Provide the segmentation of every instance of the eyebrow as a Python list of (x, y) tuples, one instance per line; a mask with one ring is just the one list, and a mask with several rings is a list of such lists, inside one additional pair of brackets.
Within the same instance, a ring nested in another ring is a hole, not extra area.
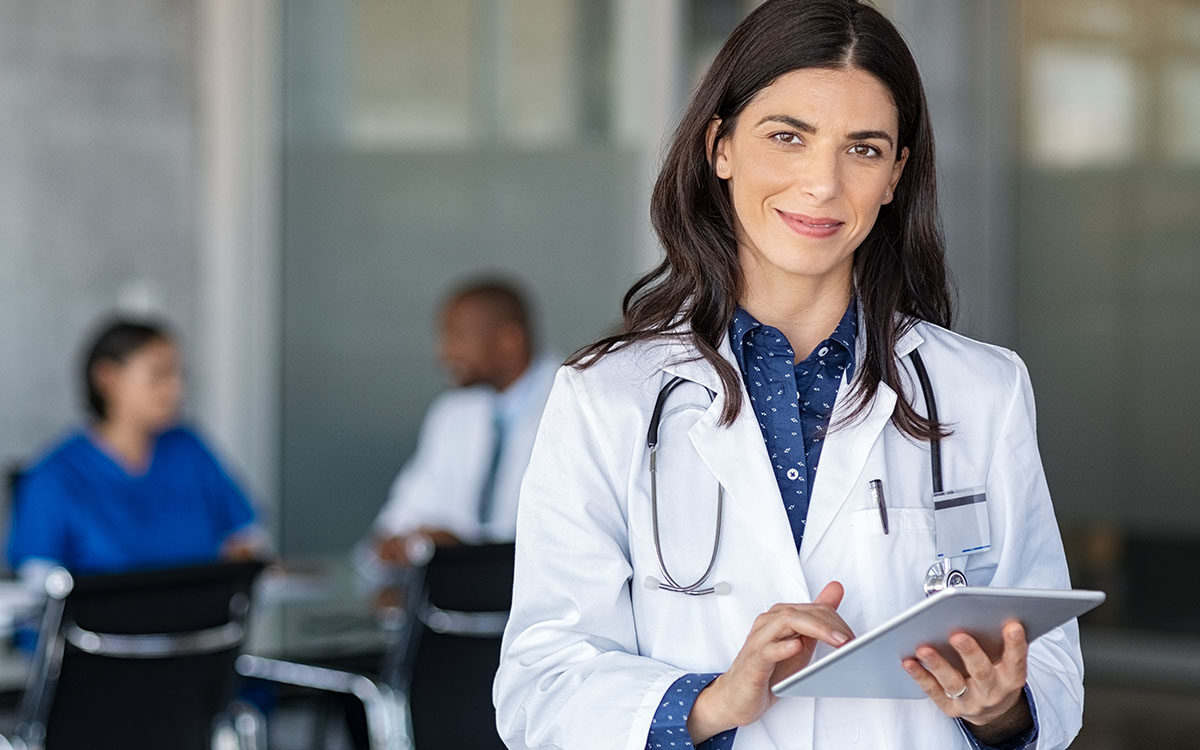
[[(800, 119), (787, 115), (769, 115), (761, 119), (757, 125), (762, 125), (769, 122), (779, 122), (790, 126), (804, 133), (814, 134), (818, 131), (816, 127)], [(865, 130), (848, 133), (849, 138), (853, 140), (865, 140), (878, 139), (886, 141), (890, 147), (894, 148), (894, 141), (890, 134), (881, 130)]]

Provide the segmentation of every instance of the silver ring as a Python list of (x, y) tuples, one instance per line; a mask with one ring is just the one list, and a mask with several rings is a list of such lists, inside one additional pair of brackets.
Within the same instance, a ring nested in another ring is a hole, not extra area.
[(946, 697), (953, 700), (959, 700), (966, 694), (967, 690), (967, 685), (964, 683), (963, 687), (956, 693), (952, 694), (946, 690), (945, 693)]

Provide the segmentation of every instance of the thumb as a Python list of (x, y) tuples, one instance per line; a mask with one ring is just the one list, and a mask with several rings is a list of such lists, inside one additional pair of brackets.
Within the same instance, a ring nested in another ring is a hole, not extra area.
[(827, 584), (815, 598), (814, 603), (827, 605), (836, 609), (840, 604), (844, 596), (844, 588), (840, 582), (832, 581)]

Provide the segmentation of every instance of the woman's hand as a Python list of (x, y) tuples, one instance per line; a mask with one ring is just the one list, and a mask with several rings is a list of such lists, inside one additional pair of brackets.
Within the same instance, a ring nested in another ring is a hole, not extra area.
[(901, 663), (923, 690), (946, 715), (967, 721), (978, 739), (986, 744), (995, 744), (1028, 729), (1032, 722), (1032, 716), (1023, 692), (1026, 683), (1028, 646), (1023, 627), (1018, 622), (1010, 622), (1003, 629), (1004, 649), (998, 660), (993, 662), (974, 639), (964, 633), (955, 633), (949, 641), (961, 657), (967, 673), (963, 674), (931, 647), (923, 646), (916, 650), (917, 659), (906, 659)]
[(844, 595), (843, 585), (835, 581), (828, 583), (811, 604), (778, 604), (757, 617), (745, 642), (730, 668), (701, 691), (689, 715), (687, 726), (694, 744), (702, 742), (721, 732), (755, 722), (777, 699), (770, 691), (770, 685), (807, 665), (818, 642), (839, 646), (852, 639), (853, 633), (836, 611)]

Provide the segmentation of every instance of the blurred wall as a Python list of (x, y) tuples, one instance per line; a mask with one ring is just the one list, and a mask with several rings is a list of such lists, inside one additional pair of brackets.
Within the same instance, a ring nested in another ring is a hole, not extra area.
[[(177, 332), (184, 350), (188, 389), (187, 412), (247, 485), (270, 525), (278, 468), (276, 452), (278, 380), (276, 219), (272, 210), (279, 167), (271, 146), (275, 139), (279, 86), (272, 78), (279, 37), (272, 0), (12, 0), (0, 4), (0, 262), (0, 395), (0, 461), (7, 467), (28, 462), (51, 440), (83, 419), (79, 351), (99, 319), (117, 311), (162, 318)], [(3, 513), (0, 530), (6, 536), (7, 514)]]
[(195, 19), (190, 4), (165, 0), (56, 0), (11, 0), (0, 4), (0, 239), (0, 394), (0, 461), (27, 462), (39, 447), (82, 416), (77, 360), (83, 340), (100, 315), (120, 308), (162, 315), (178, 331), (191, 354), (198, 328), (197, 259), (194, 240), (196, 223)]
[(606, 4), (549, 0), (421, 2), (417, 0), (365, 0), (358, 2), (285, 2), (285, 116), (283, 222), (283, 277), (282, 548), (290, 554), (343, 550), (364, 534), (414, 445), (424, 410), (447, 384), (434, 359), (435, 313), (447, 288), (473, 274), (498, 272), (524, 283), (534, 300), (543, 347), (561, 358), (618, 322), (620, 296), (646, 262), (645, 218), (648, 193), (644, 148), (615, 125), (623, 106), (610, 77), (619, 18)]

